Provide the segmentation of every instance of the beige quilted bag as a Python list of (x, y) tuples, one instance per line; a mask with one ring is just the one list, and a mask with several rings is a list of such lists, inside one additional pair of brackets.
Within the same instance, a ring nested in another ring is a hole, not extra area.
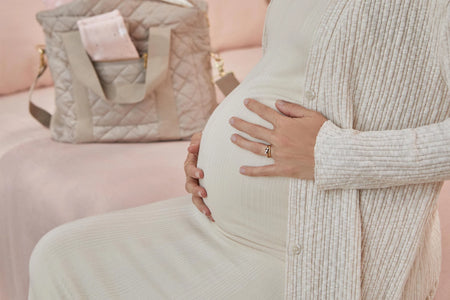
[[(30, 113), (45, 126), (50, 127), (53, 139), (58, 141), (75, 143), (96, 142), (145, 142), (184, 139), (188, 138), (194, 133), (202, 130), (210, 115), (217, 105), (211, 65), (209, 27), (207, 16), (207, 3), (202, 0), (190, 0), (194, 7), (186, 7), (157, 0), (76, 0), (59, 8), (38, 13), (37, 18), (45, 33), (48, 64), (54, 80), (56, 109), (53, 117), (30, 101)], [(77, 25), (79, 19), (112, 11), (118, 9), (128, 24), (130, 35), (138, 51), (142, 55), (140, 59), (105, 62), (92, 62), (83, 47)]]

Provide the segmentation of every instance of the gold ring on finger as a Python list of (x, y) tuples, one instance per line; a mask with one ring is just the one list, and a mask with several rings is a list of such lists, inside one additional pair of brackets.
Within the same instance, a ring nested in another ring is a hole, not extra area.
[(267, 145), (264, 151), (264, 152), (266, 155), (266, 157), (270, 158), (272, 157), (271, 152), (271, 147), (272, 147), (271, 145)]

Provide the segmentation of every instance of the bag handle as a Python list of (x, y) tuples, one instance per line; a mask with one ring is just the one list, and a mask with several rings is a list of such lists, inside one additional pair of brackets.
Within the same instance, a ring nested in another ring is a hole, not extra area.
[(148, 58), (145, 83), (137, 83), (117, 85), (105, 85), (102, 87), (96, 71), (93, 64), (84, 48), (79, 31), (66, 32), (61, 35), (72, 73), (80, 83), (89, 88), (98, 96), (105, 101), (109, 101), (120, 104), (131, 104), (141, 102), (155, 90), (167, 77), (169, 69), (169, 61), (171, 34), (171, 29), (167, 27), (153, 27), (149, 29), (148, 54)]

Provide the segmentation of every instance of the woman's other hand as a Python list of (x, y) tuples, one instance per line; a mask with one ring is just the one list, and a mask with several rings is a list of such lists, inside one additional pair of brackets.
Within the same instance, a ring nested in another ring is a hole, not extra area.
[(203, 201), (203, 197), (207, 197), (207, 193), (205, 189), (199, 185), (199, 179), (203, 178), (204, 174), (202, 169), (197, 168), (197, 163), (201, 137), (202, 133), (198, 132), (193, 135), (191, 139), (191, 142), (188, 148), (188, 154), (184, 164), (184, 168), (186, 176), (186, 181), (185, 188), (188, 193), (192, 194), (192, 201), (199, 211), (206, 215), (211, 221), (215, 221), (213, 218), (209, 209)]
[(271, 144), (271, 156), (274, 160), (274, 164), (263, 166), (254, 167), (250, 166), (242, 166), (240, 169), (241, 174), (249, 176), (276, 176), (291, 177), (309, 180), (313, 180), (315, 163), (314, 156), (314, 150), (316, 139), (321, 127), (328, 120), (321, 113), (306, 108), (298, 104), (279, 100), (276, 102), (276, 106), (282, 114), (271, 108), (253, 99), (245, 99), (244, 103), (248, 109), (273, 125), (273, 129), (271, 129), (245, 121), (236, 117), (230, 118), (230, 124), (235, 128), (246, 133), (250, 136), (268, 143), (253, 142), (247, 139), (238, 134), (233, 134), (231, 137), (232, 142), (242, 148), (250, 151), (259, 155), (266, 156), (265, 151), (267, 144)]

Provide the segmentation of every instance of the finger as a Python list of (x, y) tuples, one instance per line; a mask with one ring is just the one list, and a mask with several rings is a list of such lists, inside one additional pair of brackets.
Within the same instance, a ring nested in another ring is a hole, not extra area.
[(251, 141), (237, 134), (233, 134), (231, 137), (231, 141), (235, 144), (242, 148), (250, 151), (258, 155), (261, 155), (266, 156), (265, 151), (267, 145), (262, 143), (256, 142)]
[(185, 188), (185, 189), (187, 192), (196, 196), (203, 197), (207, 197), (207, 193), (205, 189), (199, 185), (198, 180), (195, 179), (191, 177), (188, 177), (186, 181)]
[(196, 196), (192, 196), (192, 201), (199, 211), (206, 215), (211, 221), (215, 222), (214, 218), (212, 216), (210, 209), (207, 207), (202, 198)]
[(199, 185), (198, 180), (193, 179), (192, 182), (193, 183), (189, 183), (191, 187), (191, 194), (204, 198), (208, 196), (207, 195), (206, 189)]
[(202, 135), (202, 134), (201, 130), (200, 132), (197, 132), (192, 135), (191, 140), (191, 141), (194, 140), (200, 140)]
[(190, 164), (186, 166), (185, 172), (187, 177), (191, 177), (197, 179), (203, 178), (204, 177), (204, 173), (202, 169), (198, 168), (193, 165)]
[(271, 143), (273, 132), (272, 130), (262, 126), (255, 124), (251, 123), (236, 117), (232, 117), (231, 119), (230, 117), (230, 124), (235, 128), (241, 131), (246, 133), (251, 136), (260, 140), (263, 140)]
[(276, 106), (280, 111), (280, 112), (289, 117), (298, 118), (302, 117), (309, 116), (310, 110), (296, 103), (294, 103), (282, 100), (277, 100), (275, 104)]
[(186, 176), (187, 176), (187, 171), (191, 166), (196, 167), (197, 165), (197, 155), (196, 155), (192, 153), (188, 153), (188, 154), (184, 163), (184, 168)]
[(189, 150), (189, 148), (194, 147), (192, 146), (197, 147), (198, 147), (200, 143), (202, 134), (202, 132), (198, 132), (192, 135), (190, 143), (188, 147), (188, 152)]
[(197, 180), (191, 177), (187, 177), (186, 180), (185, 185), (185, 189), (187, 193), (193, 194), (194, 189), (197, 184), (198, 186)]
[(199, 211), (206, 215), (211, 215), (211, 213), (209, 209), (204, 202), (202, 198), (194, 195), (192, 197), (192, 201), (195, 206), (196, 206)]
[(272, 165), (261, 166), (255, 167), (248, 166), (244, 166), (240, 168), (240, 173), (247, 176), (277, 176), (279, 175), (276, 167), (273, 163)]
[(199, 144), (192, 144), (188, 146), (188, 152), (195, 154), (198, 154), (200, 146)]
[(280, 114), (276, 111), (270, 107), (259, 102), (254, 99), (249, 98), (244, 100), (244, 103), (247, 108), (251, 111), (255, 113), (262, 118), (267, 121), (273, 124), (274, 126), (277, 122), (277, 120), (280, 116)]
[(201, 140), (202, 132), (198, 132), (198, 133), (193, 134), (191, 138), (191, 144), (190, 142), (191, 146), (193, 144), (199, 144), (200, 140)]
[(197, 160), (198, 160), (196, 155), (189, 153), (185, 163), (184, 166), (185, 175), (188, 177), (191, 177), (199, 179), (199, 178), (203, 178), (204, 174), (203, 170), (199, 168), (197, 168)]
[(187, 177), (186, 180), (185, 185), (185, 189), (188, 193), (193, 194), (197, 194), (195, 195), (202, 196), (200, 195), (199, 195), (197, 190), (195, 190), (199, 187), (199, 183), (197, 179), (191, 177)]

